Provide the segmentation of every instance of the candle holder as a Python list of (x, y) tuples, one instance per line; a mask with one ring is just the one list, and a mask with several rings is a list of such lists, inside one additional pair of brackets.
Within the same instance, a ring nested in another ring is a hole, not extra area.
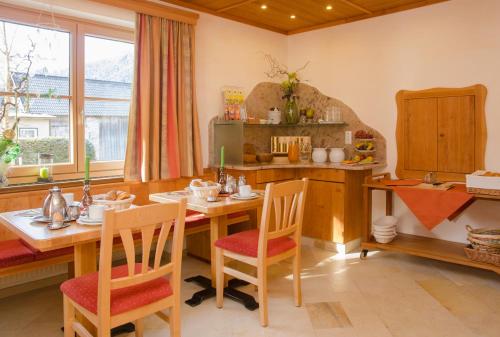
[(226, 180), (226, 173), (224, 167), (219, 167), (218, 170), (217, 177), (217, 181), (221, 186), (221, 191), (223, 191), (225, 190)]
[(88, 211), (88, 207), (92, 204), (93, 200), (93, 199), (90, 192), (90, 180), (85, 179), (87, 180), (84, 180), (83, 191), (83, 196), (80, 205), (81, 213), (82, 215), (86, 215)]
[(39, 182), (43, 183), (52, 182), (53, 180), (53, 174), (52, 170), (54, 158), (54, 154), (43, 153), (39, 153), (38, 158), (39, 174), (37, 180)]

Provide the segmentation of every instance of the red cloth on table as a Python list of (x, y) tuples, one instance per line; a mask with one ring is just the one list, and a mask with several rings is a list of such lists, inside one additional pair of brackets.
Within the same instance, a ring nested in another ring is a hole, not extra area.
[(448, 190), (436, 190), (419, 188), (405, 187), (394, 187), (394, 190), (424, 226), (430, 230), (458, 211), (472, 199), (473, 195), (466, 192), (465, 185), (461, 184), (457, 184), (452, 188)]

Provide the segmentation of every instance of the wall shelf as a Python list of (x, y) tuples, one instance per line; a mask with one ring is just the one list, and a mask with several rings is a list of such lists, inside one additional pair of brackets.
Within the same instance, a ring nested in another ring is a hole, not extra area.
[(348, 124), (342, 120), (342, 122), (322, 123), (310, 123), (288, 124), (266, 124), (246, 123), (242, 121), (234, 120), (216, 120), (214, 125), (240, 125), (244, 127), (249, 127), (282, 128), (291, 128), (310, 127), (314, 127), (337, 126), (345, 126)]

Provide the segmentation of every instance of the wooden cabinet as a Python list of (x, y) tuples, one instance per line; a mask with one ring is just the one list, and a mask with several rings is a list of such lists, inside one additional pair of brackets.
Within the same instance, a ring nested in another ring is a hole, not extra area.
[(338, 183), (310, 180), (306, 200), (302, 234), (306, 236), (327, 241), (343, 242), (344, 208), (343, 210), (344, 200), (344, 183)]
[[(371, 170), (344, 170), (329, 168), (281, 168), (252, 171), (243, 171), (231, 170), (231, 174), (236, 176), (243, 174), (247, 177), (247, 181), (255, 188), (264, 189), (267, 183), (273, 182), (277, 183), (292, 179), (309, 178), (309, 184), (306, 202), (303, 226), (303, 235), (308, 237), (342, 244), (360, 238), (363, 218), (362, 209), (362, 186), (365, 176), (371, 174)], [(270, 226), (272, 227), (273, 215)]]
[(438, 178), (445, 180), (465, 180), (465, 174), (484, 168), (484, 158), (486, 138), (484, 107), (486, 92), (486, 88), (480, 84), (472, 87), (456, 89), (432, 89), (420, 91), (401, 91), (397, 94), (398, 110), (397, 138), (398, 152), (397, 174), (399, 178), (422, 178), (428, 171), (438, 172)]

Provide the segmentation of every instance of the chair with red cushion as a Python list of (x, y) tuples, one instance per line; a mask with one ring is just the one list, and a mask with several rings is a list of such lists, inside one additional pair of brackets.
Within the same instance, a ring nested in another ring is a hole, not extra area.
[[(99, 271), (66, 281), (61, 285), (64, 301), (64, 337), (73, 337), (75, 333), (81, 336), (90, 336), (89, 331), (75, 319), (76, 310), (97, 327), (98, 336), (109, 337), (111, 328), (130, 322), (135, 322), (137, 336), (142, 336), (143, 332), (142, 318), (155, 313), (170, 324), (170, 336), (180, 337), (180, 278), (186, 208), (186, 200), (182, 199), (179, 203), (155, 204), (119, 211), (105, 210), (102, 228), (99, 267)], [(112, 269), (113, 233), (119, 233), (124, 247), (127, 264)], [(174, 229), (173, 240), (170, 263), (162, 264), (162, 256), (172, 225)], [(142, 242), (142, 263), (136, 263), (133, 233), (140, 230)], [(149, 263), (154, 234), (159, 225), (161, 229), (157, 241), (152, 265)], [(170, 309), (169, 316), (162, 312), (166, 309)]]
[[(241, 232), (220, 239), (215, 242), (216, 250), (216, 273), (217, 307), (222, 309), (223, 303), (224, 273), (256, 285), (258, 289), (260, 320), (262, 326), (268, 326), (267, 267), (282, 260), (293, 257), (293, 281), (295, 302), (296, 306), (301, 306), (300, 262), (301, 246), (301, 231), (308, 180), (304, 179), (275, 184), (267, 184), (261, 220), (259, 229)], [(240, 261), (253, 266), (257, 268), (257, 277), (250, 275), (224, 265), (226, 258)], [(274, 210), (274, 222), (271, 226), (271, 215)]]

